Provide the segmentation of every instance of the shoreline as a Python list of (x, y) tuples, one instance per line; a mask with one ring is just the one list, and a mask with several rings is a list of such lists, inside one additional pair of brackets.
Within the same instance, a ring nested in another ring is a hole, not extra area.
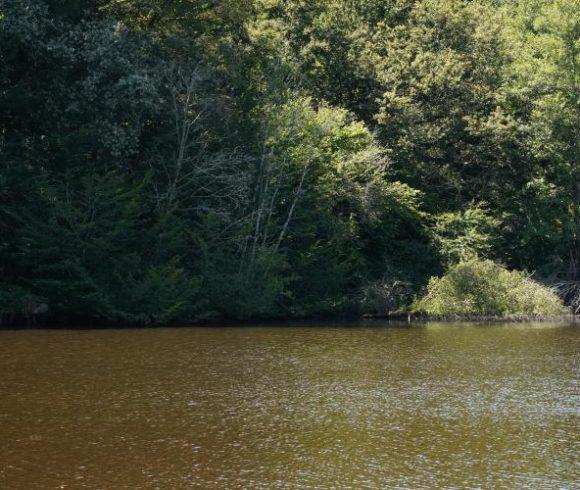
[(561, 322), (580, 323), (580, 315), (576, 315), (572, 314), (547, 316), (543, 315), (534, 316), (526, 315), (509, 315), (505, 316), (491, 315), (427, 315), (419, 313), (391, 313), (386, 315), (365, 316), (366, 318), (379, 319), (388, 319), (406, 321), (410, 323), (439, 322), (497, 322), (514, 323), (537, 322)]
[(360, 316), (324, 317), (284, 318), (267, 318), (243, 320), (227, 319), (208, 320), (186, 323), (143, 324), (101, 323), (97, 322), (92, 323), (83, 321), (62, 323), (54, 322), (27, 324), (0, 325), (0, 331), (43, 330), (122, 330), (129, 329), (133, 330), (183, 328), (223, 328), (276, 327), (287, 328), (311, 326), (312, 328), (328, 326), (354, 326), (358, 324), (381, 324), (397, 326), (407, 326), (441, 322), (454, 323), (556, 323), (580, 325), (580, 315), (532, 316), (496, 316), (492, 315), (444, 316), (435, 316), (400, 312), (381, 315), (365, 314)]

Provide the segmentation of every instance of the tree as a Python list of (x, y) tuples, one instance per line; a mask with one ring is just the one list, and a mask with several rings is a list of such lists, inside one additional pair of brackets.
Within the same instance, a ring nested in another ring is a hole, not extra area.
[[(528, 0), (517, 3), (506, 34), (513, 54), (513, 61), (508, 68), (508, 81), (506, 98), (514, 111), (518, 111), (526, 125), (525, 142), (534, 166), (534, 175), (525, 189), (538, 189), (537, 198), (531, 206), (543, 210), (545, 226), (538, 227), (527, 226), (526, 233), (531, 241), (528, 254), (538, 253), (533, 248), (541, 238), (550, 240), (552, 251), (542, 257), (546, 261), (560, 263), (563, 271), (566, 266), (569, 278), (578, 278), (580, 258), (580, 104), (580, 4), (575, 0), (556, 0), (549, 2), (539, 2)], [(522, 260), (535, 260), (529, 255)], [(556, 211), (560, 219), (555, 218)]]

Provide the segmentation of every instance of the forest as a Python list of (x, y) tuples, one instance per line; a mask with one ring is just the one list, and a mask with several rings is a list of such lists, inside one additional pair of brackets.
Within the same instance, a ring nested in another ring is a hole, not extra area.
[(0, 317), (4, 325), (42, 320), (48, 323), (132, 325), (342, 316), (402, 311), (416, 304), (434, 278), (472, 263), (498, 278), (509, 269), (558, 293), (564, 303), (580, 312), (580, 0), (3, 0), (0, 6)]

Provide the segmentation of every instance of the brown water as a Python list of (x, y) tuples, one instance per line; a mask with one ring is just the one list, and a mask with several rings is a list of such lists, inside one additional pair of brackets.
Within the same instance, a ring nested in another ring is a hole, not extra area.
[(580, 396), (579, 385), (580, 327), (550, 325), (468, 325), (433, 324), (414, 327), (324, 326), (85, 331), (0, 331), (0, 489), (99, 488), (268, 488), (580, 488)]

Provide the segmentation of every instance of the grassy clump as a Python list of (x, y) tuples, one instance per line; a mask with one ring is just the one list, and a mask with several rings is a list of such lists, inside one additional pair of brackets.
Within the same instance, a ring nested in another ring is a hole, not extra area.
[(435, 316), (480, 317), (544, 317), (564, 314), (568, 312), (557, 295), (549, 288), (533, 280), (525, 273), (518, 271), (510, 271), (489, 260), (472, 259), (452, 266), (442, 278), (432, 277), (429, 282), (426, 295), (414, 304), (413, 310)]

